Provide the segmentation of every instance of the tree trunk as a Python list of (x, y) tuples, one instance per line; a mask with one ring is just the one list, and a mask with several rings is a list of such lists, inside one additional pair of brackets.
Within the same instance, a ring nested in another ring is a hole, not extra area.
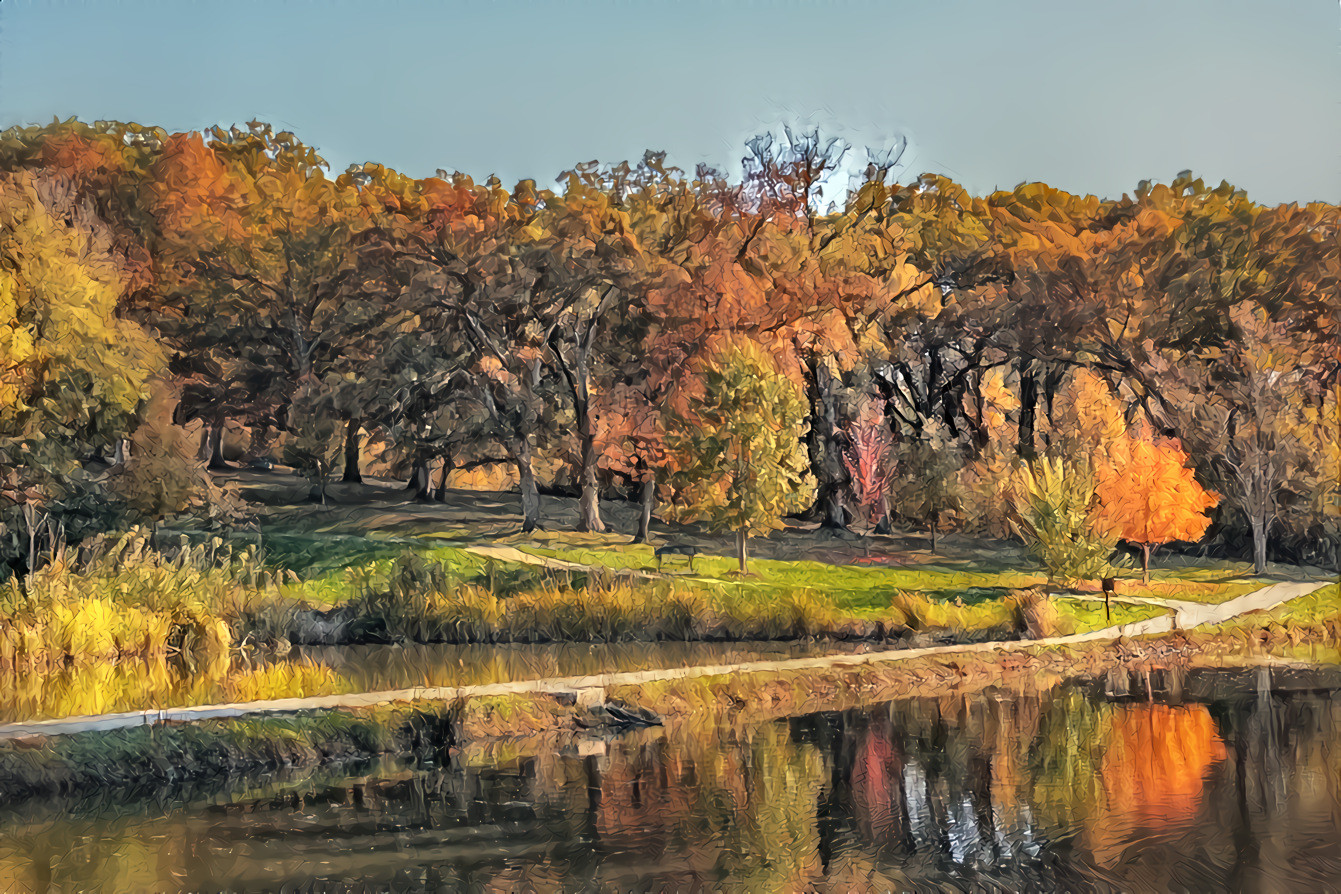
[(201, 428), (200, 441), (196, 456), (197, 460), (201, 462), (208, 463), (212, 454), (212, 443), (211, 439), (212, 433), (212, 425), (206, 424)]
[(874, 526), (874, 533), (879, 534), (887, 534), (891, 533), (889, 496), (887, 492), (882, 492), (878, 506), (879, 513)]
[(747, 562), (748, 558), (747, 551), (747, 534), (746, 529), (742, 528), (737, 531), (736, 540), (738, 563), (739, 572), (745, 575), (748, 571)]
[(437, 502), (446, 502), (447, 483), (449, 475), (455, 464), (453, 460), (450, 456), (444, 456), (437, 487), (434, 498)]
[(938, 549), (938, 519), (937, 515), (933, 515), (930, 524), (930, 531), (931, 551), (933, 555), (937, 553)]
[(1017, 439), (1017, 453), (1024, 461), (1036, 458), (1035, 441), (1035, 419), (1038, 394), (1037, 382), (1028, 357), (1020, 357), (1016, 365), (1019, 377), (1019, 391), (1020, 405)]
[(226, 417), (220, 415), (215, 418), (211, 427), (209, 435), (209, 446), (210, 456), (208, 467), (212, 470), (225, 470), (229, 468), (223, 456), (222, 439), (226, 421)]
[(540, 498), (535, 478), (529, 443), (525, 437), (518, 437), (513, 440), (510, 451), (519, 476), (523, 520), (521, 529), (523, 533), (529, 533), (539, 528), (540, 518)]
[(599, 487), (597, 472), (598, 453), (596, 447), (596, 429), (590, 405), (589, 365), (587, 361), (587, 344), (579, 344), (575, 366), (574, 403), (580, 450), (579, 483), (580, 487), (578, 531), (600, 533), (606, 530), (600, 516)]
[(634, 540), (635, 543), (645, 543), (649, 541), (650, 523), (655, 503), (655, 493), (656, 489), (655, 478), (650, 471), (641, 485), (640, 498), (639, 504), (640, 508), (638, 530)]
[(1142, 543), (1142, 559), (1143, 583), (1149, 585), (1149, 566), (1151, 547), (1149, 543)]
[(431, 471), (427, 462), (421, 459), (415, 462), (412, 472), (410, 486), (414, 493), (414, 500), (421, 502), (428, 502), (432, 500), (431, 481)]
[(985, 420), (985, 401), (981, 389), (981, 371), (969, 378), (970, 402), (974, 409), (974, 418), (970, 420), (972, 455), (974, 459), (979, 458), (990, 442), (990, 433)]
[(1044, 447), (1051, 447), (1054, 428), (1054, 406), (1056, 396), (1064, 380), (1065, 368), (1057, 366), (1047, 370), (1043, 376), (1044, 406), (1047, 427), (1043, 435)]
[(579, 405), (578, 420), (578, 430), (580, 442), (580, 461), (579, 482), (580, 486), (578, 531), (600, 533), (606, 530), (600, 516), (599, 485), (597, 474), (597, 466), (598, 454), (596, 449), (594, 425), (586, 401), (581, 401)]
[(114, 446), (112, 464), (114, 466), (122, 466), (126, 463), (127, 457), (127, 439), (123, 438), (116, 438)]
[(360, 420), (351, 417), (346, 424), (344, 444), (344, 466), (342, 480), (347, 483), (362, 483), (362, 478), (359, 467), (360, 455)]
[(1265, 573), (1267, 564), (1267, 541), (1269, 527), (1266, 520), (1261, 518), (1254, 518), (1251, 522), (1253, 541), (1253, 551), (1254, 573), (1260, 575)]
[(810, 407), (810, 429), (807, 442), (812, 471), (817, 482), (816, 501), (810, 512), (811, 517), (818, 517), (821, 528), (844, 530), (848, 528), (848, 515), (844, 503), (844, 492), (847, 482), (840, 440), (837, 402), (834, 392), (835, 379), (827, 364), (813, 357), (807, 366)]

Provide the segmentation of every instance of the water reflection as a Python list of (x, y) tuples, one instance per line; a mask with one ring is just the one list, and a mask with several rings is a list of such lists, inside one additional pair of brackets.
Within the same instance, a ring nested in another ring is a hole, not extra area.
[(300, 649), (282, 658), (224, 656), (196, 665), (164, 659), (76, 664), (51, 673), (30, 673), (19, 670), (0, 671), (0, 722), (74, 716), (180, 706), (419, 687), (456, 686), (704, 664), (726, 664), (867, 649), (864, 644), (776, 643), (701, 643), (667, 642), (607, 644), (351, 646)]
[(1187, 681), (1178, 703), (1106, 699), (1100, 687), (1067, 686), (1050, 691), (902, 701), (867, 711), (819, 715), (778, 723), (645, 730), (610, 740), (561, 740), (520, 757), (517, 742), (464, 750), (449, 768), (387, 768), (334, 783), (312, 781), (281, 792), (238, 792), (209, 806), (141, 808), (118, 817), (72, 803), (12, 817), (0, 824), (0, 888), (17, 891), (134, 890), (686, 891), (1131, 890), (1329, 890), (1341, 880), (1341, 705), (1336, 689), (1281, 688), (1282, 681), (1219, 673)]

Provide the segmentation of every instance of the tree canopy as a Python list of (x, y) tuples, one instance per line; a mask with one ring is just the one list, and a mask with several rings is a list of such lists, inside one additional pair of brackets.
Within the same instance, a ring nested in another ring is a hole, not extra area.
[[(1230, 184), (1209, 185), (1187, 172), (1114, 199), (1075, 195), (1039, 182), (977, 196), (940, 174), (894, 181), (895, 153), (871, 146), (867, 169), (850, 185), (836, 177), (851, 148), (814, 130), (748, 140), (739, 178), (703, 166), (686, 173), (654, 151), (633, 162), (575, 164), (547, 186), (446, 172), (416, 178), (373, 161), (333, 175), (313, 147), (264, 123), (181, 134), (127, 123), (68, 121), (0, 133), (0, 291), (5, 494), (12, 512), (41, 503), (54, 518), (122, 454), (138, 424), (202, 426), (216, 466), (229, 424), (251, 432), (246, 457), (318, 456), (323, 482), (333, 455), (315, 440), (339, 439), (348, 481), (373, 454), (431, 500), (430, 469), (438, 468), (440, 494), (454, 471), (479, 464), (505, 464), (520, 490), (523, 528), (539, 526), (543, 490), (575, 494), (584, 531), (608, 528), (600, 504), (627, 487), (639, 491), (644, 539), (653, 507), (706, 497), (672, 472), (676, 437), (664, 411), (703, 391), (722, 344), (751, 345), (736, 361), (761, 374), (788, 423), (758, 448), (815, 485), (807, 506), (772, 506), (826, 528), (845, 528), (861, 517), (997, 536), (1010, 532), (1002, 491), (1031, 462), (1102, 465), (1134, 429), (1181, 443), (1189, 475), (1224, 498), (1208, 510), (1213, 548), (1233, 553), (1243, 535), (1260, 569), (1271, 551), (1303, 562), (1341, 560), (1335, 493), (1335, 394), (1341, 374), (1341, 215), (1333, 204), (1262, 206)], [(174, 394), (171, 423), (146, 409), (157, 388)], [(25, 551), (8, 527), (11, 554)], [(890, 455), (882, 471), (871, 445)]]

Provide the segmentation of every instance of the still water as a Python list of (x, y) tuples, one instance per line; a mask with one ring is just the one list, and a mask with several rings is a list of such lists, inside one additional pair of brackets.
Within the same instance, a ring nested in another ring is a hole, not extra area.
[(0, 891), (522, 891), (683, 892), (717, 890), (763, 892), (938, 891), (1201, 891), (1321, 892), (1341, 889), (1341, 696), (1335, 675), (1244, 672), (1192, 674), (1170, 695), (1110, 698), (1102, 685), (1077, 683), (1042, 692), (995, 693), (897, 702), (866, 710), (749, 724), (669, 726), (600, 739), (564, 739), (529, 747), (507, 742), (460, 750), (446, 767), (377, 766), (343, 777), (274, 778), (218, 792), (137, 804), (95, 800), (8, 808), (0, 822)]

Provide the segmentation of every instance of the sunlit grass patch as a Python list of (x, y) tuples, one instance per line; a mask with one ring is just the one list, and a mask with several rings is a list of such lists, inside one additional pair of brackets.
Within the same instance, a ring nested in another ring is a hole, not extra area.
[(1136, 605), (1116, 601), (1111, 604), (1111, 620), (1102, 601), (1073, 599), (1061, 596), (1054, 599), (1059, 612), (1069, 623), (1064, 625), (1063, 632), (1082, 633), (1144, 620), (1168, 614), (1168, 610), (1159, 606), (1149, 605)]
[[(1136, 578), (1116, 578), (1114, 596), (1215, 604), (1222, 603), (1270, 585), (1272, 581), (1254, 577), (1242, 578), (1222, 572), (1209, 572), (1203, 577), (1178, 577), (1162, 578), (1157, 575), (1147, 584)], [(1099, 581), (1086, 581), (1070, 587), (1073, 592), (1100, 596), (1102, 589)]]
[[(811, 561), (752, 560), (750, 566), (757, 579), (735, 583), (730, 576), (737, 566), (734, 558), (700, 555), (695, 560), (693, 572), (685, 561), (667, 560), (662, 569), (696, 581), (731, 583), (763, 589), (813, 589), (833, 596), (837, 602), (855, 610), (875, 610), (887, 604), (889, 594), (895, 591), (921, 591), (938, 598), (974, 597), (975, 591), (985, 589), (1004, 590), (1026, 588), (1044, 582), (1041, 574), (1016, 571), (1004, 572), (973, 572), (929, 566), (898, 568), (840, 565)], [(640, 570), (656, 569), (653, 546), (641, 544), (609, 549), (520, 547), (533, 554), (581, 564), (601, 565), (608, 568)]]
[(1341, 583), (1334, 583), (1323, 587), (1309, 594), (1289, 601), (1272, 609), (1252, 612), (1207, 629), (1211, 632), (1224, 632), (1229, 633), (1261, 629), (1269, 625), (1275, 625), (1287, 628), (1331, 625), (1337, 633), (1341, 633)]

